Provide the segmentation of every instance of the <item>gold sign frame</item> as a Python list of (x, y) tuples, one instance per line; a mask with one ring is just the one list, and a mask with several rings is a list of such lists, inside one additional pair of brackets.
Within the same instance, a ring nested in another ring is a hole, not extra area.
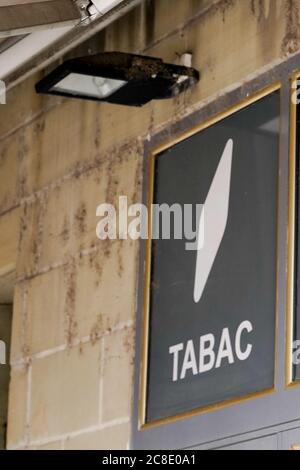
[[(248, 394), (239, 398), (231, 399), (215, 404), (210, 405), (151, 422), (146, 422), (147, 388), (148, 362), (150, 307), (151, 271), (152, 243), (152, 224), (153, 220), (151, 208), (154, 196), (154, 173), (156, 157), (162, 152), (201, 131), (219, 122), (276, 91), (281, 91), (282, 85), (281, 80), (275, 82), (259, 91), (252, 94), (238, 103), (204, 121), (203, 123), (197, 125), (162, 144), (152, 149), (149, 155), (148, 170), (148, 191), (147, 195), (148, 215), (148, 238), (146, 244), (144, 271), (144, 285), (142, 339), (140, 370), (139, 395), (138, 426), (139, 431), (141, 431), (155, 427), (176, 422), (176, 421), (190, 418), (194, 416), (224, 408), (250, 400), (269, 395), (275, 392), (276, 376), (277, 351), (278, 309), (278, 280), (279, 276), (278, 255), (277, 257), (276, 280), (276, 306), (275, 317), (276, 321), (275, 330), (276, 331), (275, 342), (274, 386), (269, 389)], [(278, 231), (279, 219), (277, 214), (277, 255), (278, 253)], [(277, 200), (279, 197), (279, 192), (277, 187)]]
[(296, 223), (296, 158), (297, 136), (297, 104), (293, 99), (293, 95), (297, 89), (293, 87), (294, 83), (300, 79), (300, 71), (298, 70), (291, 75), (290, 80), (290, 90), (289, 143), (289, 179), (288, 224), (288, 249), (287, 272), (287, 290), (286, 313), (286, 347), (285, 370), (285, 379), (286, 389), (293, 388), (300, 385), (300, 379), (293, 380), (293, 355), (292, 353), (294, 337), (293, 333), (295, 312), (294, 305), (295, 271), (295, 261)]

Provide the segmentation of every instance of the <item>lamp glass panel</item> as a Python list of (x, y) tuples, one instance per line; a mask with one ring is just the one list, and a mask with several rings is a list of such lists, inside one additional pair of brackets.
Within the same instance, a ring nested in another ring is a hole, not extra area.
[(71, 73), (65, 77), (52, 87), (52, 90), (75, 95), (80, 95), (99, 98), (100, 99), (105, 98), (111, 95), (124, 86), (127, 82), (125, 81), (95, 76), (91, 76), (75, 73)]

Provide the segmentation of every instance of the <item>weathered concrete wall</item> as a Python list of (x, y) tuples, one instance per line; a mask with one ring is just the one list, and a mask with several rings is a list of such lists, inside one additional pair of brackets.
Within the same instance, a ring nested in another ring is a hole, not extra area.
[(202, 80), (195, 89), (171, 101), (152, 103), (142, 109), (116, 107), (89, 102), (48, 98), (35, 95), (33, 87), (37, 77), (31, 78), (8, 94), (8, 105), (0, 106), (0, 275), (17, 267), (17, 280), (15, 290), (11, 360), (12, 367), (9, 408), (8, 442), (9, 448), (25, 448), (50, 449), (126, 448), (129, 441), (132, 392), (138, 244), (131, 241), (99, 242), (96, 237), (96, 207), (102, 202), (117, 202), (118, 195), (129, 195), (129, 201), (139, 202), (141, 197), (141, 173), (144, 138), (149, 138), (156, 131), (241, 83), (264, 68), (298, 50), (300, 45), (300, 0), (156, 0), (133, 12), (109, 28), (105, 34), (105, 46), (107, 50), (142, 52), (172, 61), (181, 53), (192, 50), (195, 67), (202, 71)]
[(6, 443), (7, 419), (7, 414), (6, 412), (8, 404), (9, 383), (10, 377), (9, 357), (11, 336), (12, 305), (7, 304), (5, 305), (0, 303), (0, 450), (5, 449)]

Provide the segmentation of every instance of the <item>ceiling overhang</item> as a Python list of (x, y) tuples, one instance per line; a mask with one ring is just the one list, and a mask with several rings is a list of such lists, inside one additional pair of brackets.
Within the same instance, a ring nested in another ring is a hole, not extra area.
[(6, 37), (27, 34), (37, 30), (59, 26), (74, 25), (79, 23), (81, 19), (80, 11), (76, 3), (71, 0), (14, 0), (2, 0), (0, 6), (0, 37)]
[(142, 2), (142, 0), (1, 0), (0, 5), (0, 80), (5, 80), (7, 90), (38, 70), (43, 69), (83, 42), (87, 40)]

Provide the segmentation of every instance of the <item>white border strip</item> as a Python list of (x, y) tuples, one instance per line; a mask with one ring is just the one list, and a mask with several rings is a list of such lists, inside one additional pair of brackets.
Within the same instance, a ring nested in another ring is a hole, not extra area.
[(73, 29), (75, 27), (69, 25), (32, 33), (7, 50), (0, 54), (0, 79), (6, 77), (28, 61), (28, 60), (48, 47)]

